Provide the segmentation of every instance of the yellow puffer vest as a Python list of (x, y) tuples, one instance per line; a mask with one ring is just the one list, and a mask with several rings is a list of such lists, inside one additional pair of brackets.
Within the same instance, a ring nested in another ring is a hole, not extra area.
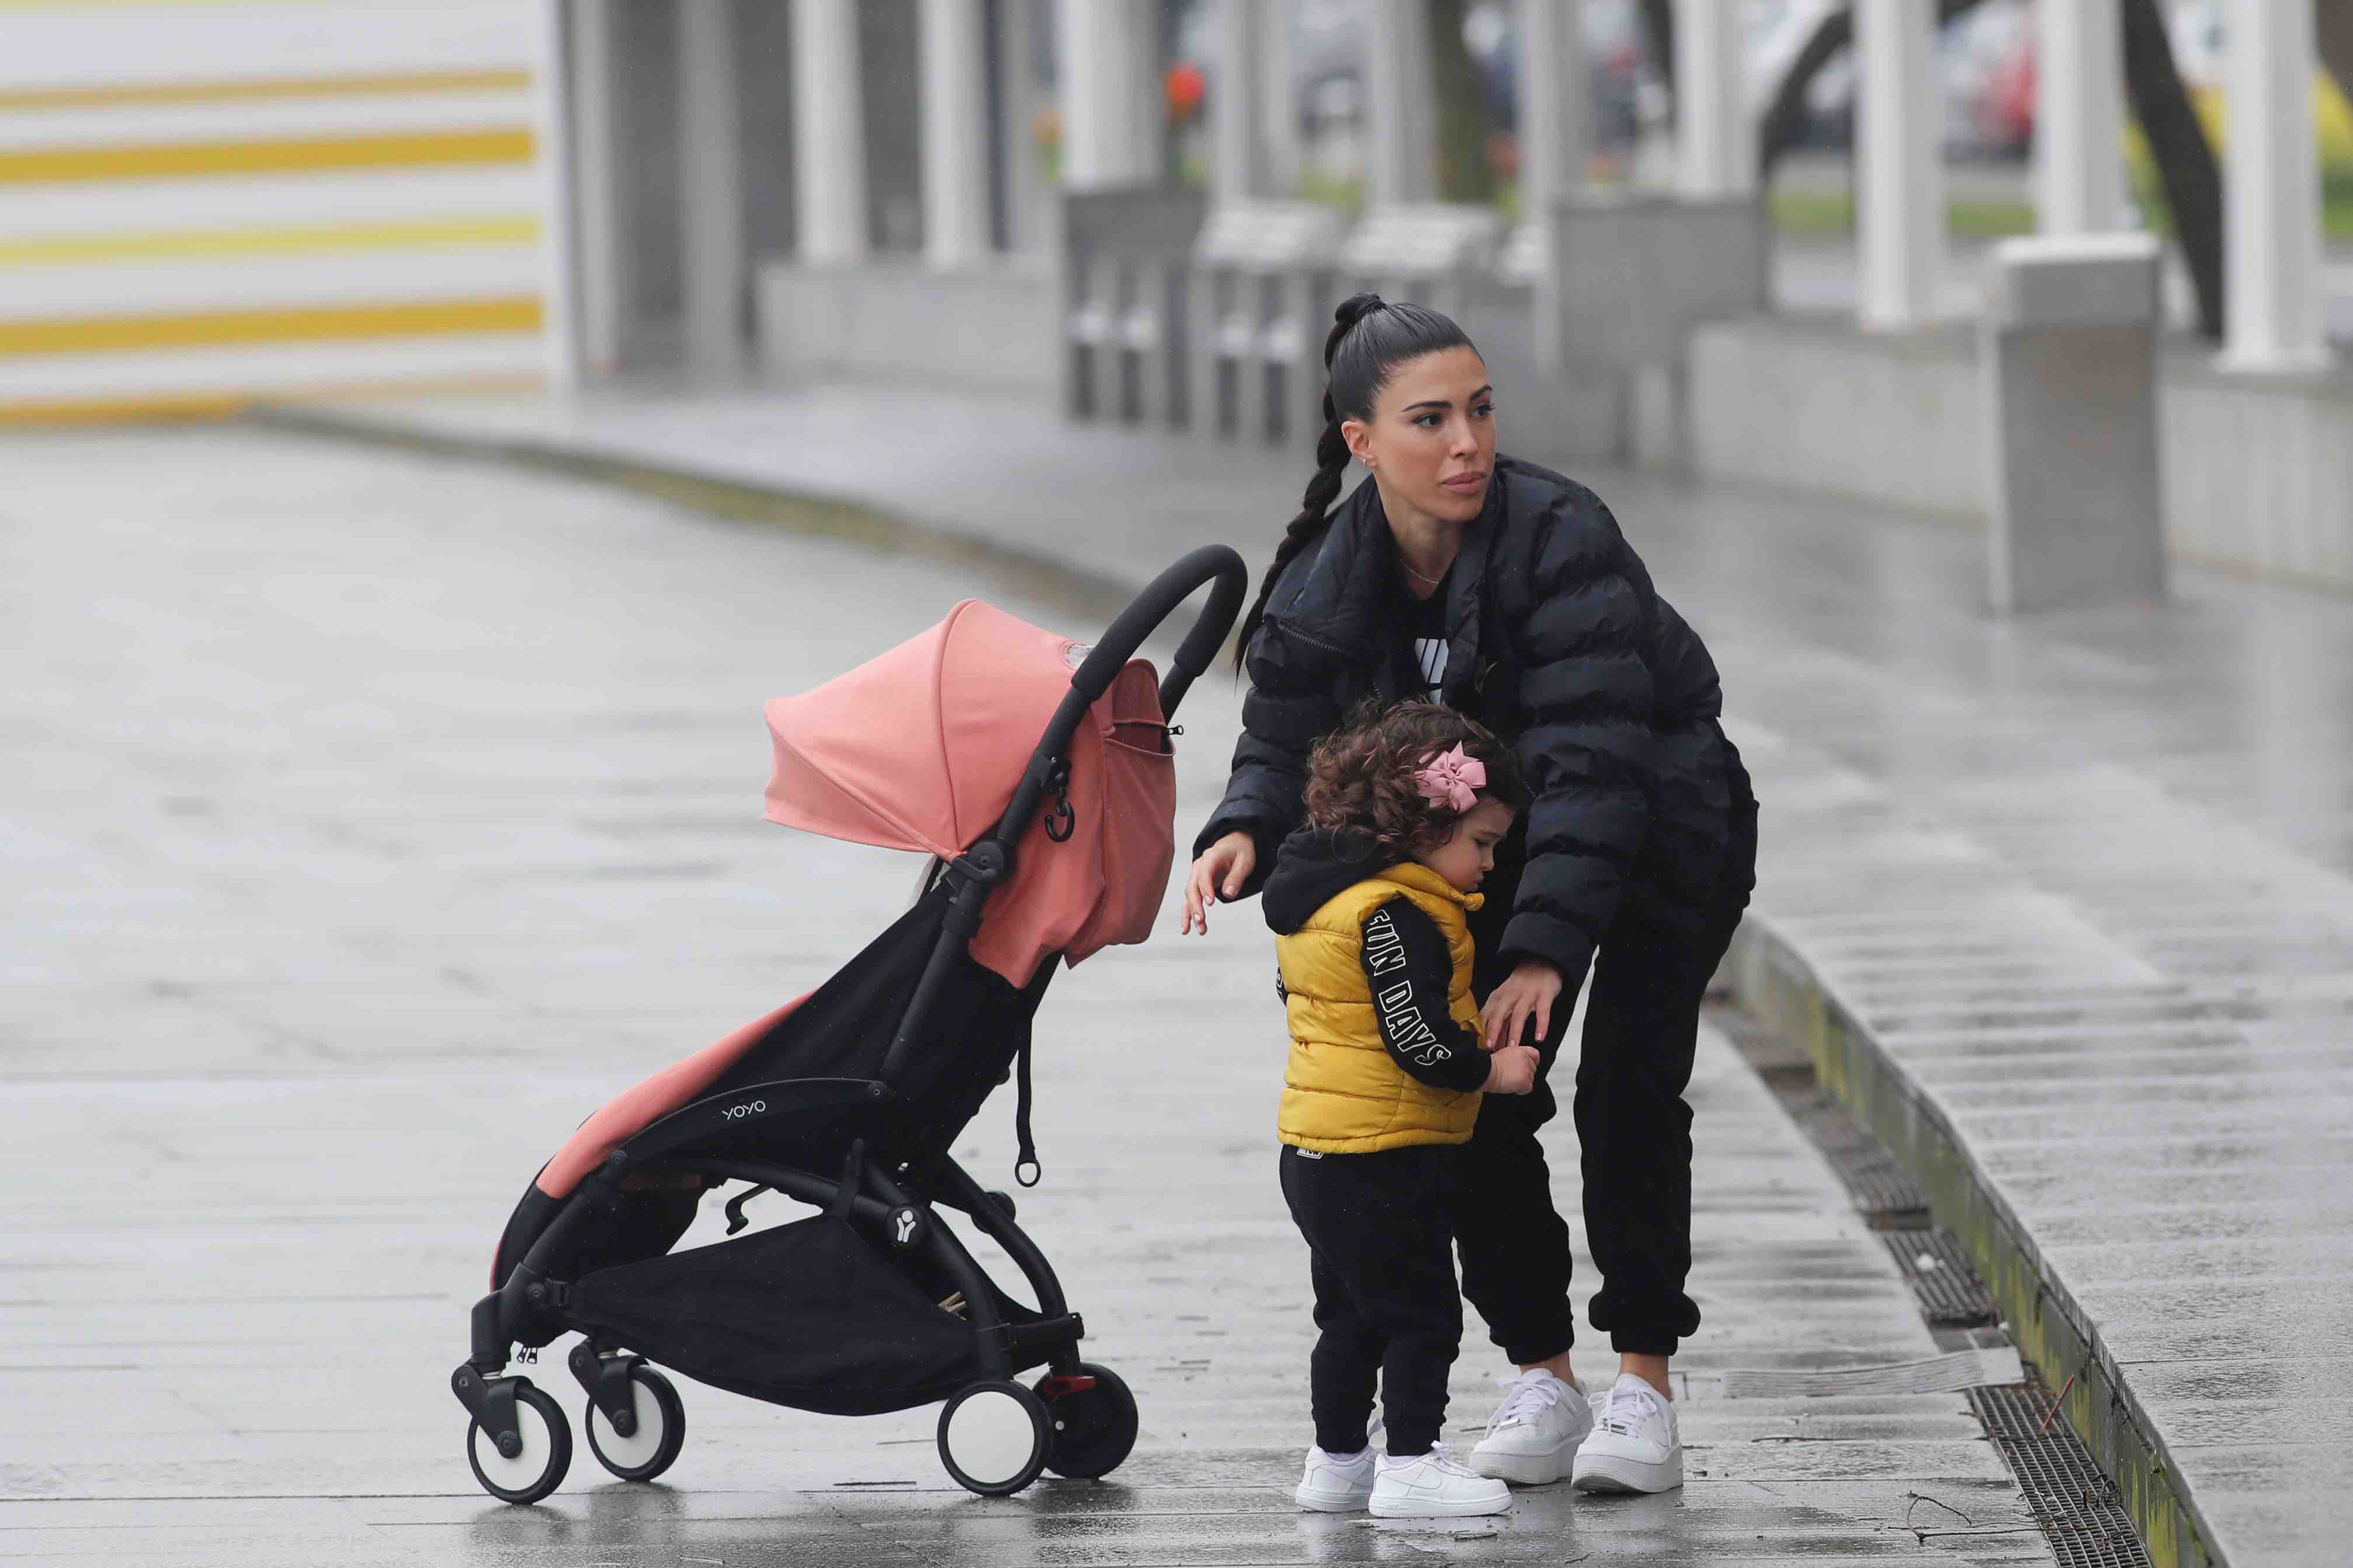
[(1328, 900), (1297, 931), (1277, 938), (1278, 959), (1292, 1041), (1278, 1124), (1282, 1142), (1321, 1152), (1367, 1152), (1420, 1144), (1459, 1144), (1470, 1139), (1482, 1096), (1477, 1091), (1450, 1091), (1422, 1084), (1398, 1067), (1382, 1043), (1370, 984), (1362, 968), (1362, 922), (1376, 908), (1402, 895), (1430, 917), (1446, 937), (1452, 962), (1449, 1012), (1455, 1022), (1477, 1033), (1480, 1015), (1471, 992), (1473, 946), (1465, 917), (1482, 903), (1482, 895), (1460, 893), (1433, 871), (1409, 860), (1352, 886)]

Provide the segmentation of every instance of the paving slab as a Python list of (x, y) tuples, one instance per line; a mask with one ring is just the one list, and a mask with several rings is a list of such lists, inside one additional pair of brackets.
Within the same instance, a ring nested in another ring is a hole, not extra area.
[[(1577, 470), (1608, 500), (1664, 592), (1707, 637), (1724, 670), (1729, 717), (1766, 801), (1762, 883), (1748, 931), (1851, 1017), (1903, 1095), (1883, 1136), (1928, 1117), (2031, 1275), (2028, 1301), (2054, 1300), (2071, 1328), (2044, 1349), (2055, 1384), (2090, 1355), (2137, 1430), (2143, 1472), (2187, 1494), (2184, 1550), (2222, 1561), (2337, 1562), (2341, 1534), (2205, 1452), (2206, 1410), (2136, 1398), (2128, 1371), (2239, 1345), (2249, 1359), (2331, 1350), (2343, 1335), (2322, 1301), (2353, 1285), (2340, 1194), (2353, 1173), (2346, 1055), (2353, 1026), (2353, 600), (2324, 591), (2179, 568), (2172, 601), (1998, 622), (1982, 613), (1983, 542), (1969, 528), (1859, 505), (1620, 472)], [(346, 405), (289, 416), (294, 422), (489, 451), (639, 467), (865, 502), (934, 529), (1116, 579), (1175, 544), (1221, 539), (1262, 560), (1307, 473), (1297, 456), (1134, 430), (1063, 425), (1050, 410), (867, 385), (719, 392), (649, 388), (595, 397)], [(2096, 1249), (2126, 1236), (2158, 1244), (2245, 1240), (2254, 1278), (2309, 1280), (2321, 1289), (2244, 1291), (2185, 1250), (2162, 1310), (2147, 1307), (2143, 1281), (2096, 1280)], [(1508, 387), (1498, 400), (1504, 449), (1546, 458), (1543, 432), (1514, 431)], [(2324, 1445), (2316, 1459), (2353, 1495), (2353, 1458)], [(2271, 1508), (2284, 1517), (2241, 1538)]]
[[(1286, 1497), (1305, 1435), (1305, 1258), (1275, 1190), (1271, 1119), (1283, 1043), (1255, 910), (1226, 911), (1208, 940), (1111, 952), (1061, 978), (1039, 1024), (1038, 1127), (1048, 1182), (1022, 1205), (1091, 1324), (1090, 1352), (1127, 1371), (1145, 1411), (1139, 1451), (1108, 1483), (1045, 1482), (1013, 1500), (970, 1498), (940, 1472), (928, 1410), (854, 1422), (790, 1413), (689, 1384), (687, 1450), (660, 1486), (610, 1483), (585, 1452), (546, 1506), (512, 1510), (475, 1489), (445, 1380), (505, 1212), (541, 1159), (608, 1095), (822, 977), (904, 905), (914, 869), (900, 857), (788, 834), (759, 819), (768, 749), (758, 706), (895, 644), (976, 590), (1040, 623), (1086, 630), (1060, 585), (722, 521), (594, 485), (247, 432), (12, 437), (0, 517), (0, 721), (11, 764), (0, 777), (0, 960), (11, 983), (0, 1018), (0, 1561), (122, 1564), (1073, 1563), (1479, 1561), (1799, 1563), (2048, 1562), (2049, 1552), (1961, 1395), (1747, 1401), (1710, 1395), (1722, 1371), (1915, 1360), (1936, 1350), (1879, 1241), (1756, 1077), (1711, 1030), (1699, 1058), (1694, 1290), (1706, 1310), (1683, 1409), (1694, 1477), (1680, 1495), (1610, 1502), (1529, 1490), (1507, 1518), (1462, 1532), (1301, 1517)], [(1187, 704), (1180, 816), (1207, 811), (1238, 721), (1233, 686), (1208, 679)], [(1449, 1437), (1475, 1438), (1502, 1358), (1475, 1337), (1457, 1367)], [(1009, 1108), (985, 1110), (958, 1152), (991, 1178), (1011, 1167)], [(1966, 1513), (1968, 1529), (1923, 1542), (1903, 1524), (1919, 1492)], [(1565, 1119), (1550, 1131), (1557, 1198), (1575, 1214), (1577, 1148)]]

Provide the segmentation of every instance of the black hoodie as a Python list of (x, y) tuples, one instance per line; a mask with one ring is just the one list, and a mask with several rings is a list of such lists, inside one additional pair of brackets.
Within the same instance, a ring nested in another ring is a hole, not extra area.
[[(1452, 962), (1444, 935), (1428, 915), (1401, 893), (1369, 911), (1363, 921), (1364, 948), (1359, 952), (1370, 987), (1381, 1005), (1375, 1008), (1384, 1046), (1399, 1069), (1426, 1085), (1456, 1091), (1479, 1090), (1487, 1078), (1489, 1064), (1478, 1036), (1451, 1020), (1450, 1005)], [(1275, 868), (1262, 888), (1262, 909), (1271, 928), (1280, 936), (1296, 931), (1332, 898), (1398, 863), (1374, 854), (1366, 842), (1350, 836), (1336, 837), (1303, 826), (1283, 843)], [(1371, 954), (1393, 950), (1402, 954), (1402, 969), (1387, 969), (1377, 976)]]

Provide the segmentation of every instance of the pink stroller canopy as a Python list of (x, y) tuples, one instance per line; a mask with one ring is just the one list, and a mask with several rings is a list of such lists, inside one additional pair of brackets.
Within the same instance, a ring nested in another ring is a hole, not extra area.
[[(769, 819), (839, 839), (953, 858), (997, 825), (1086, 648), (978, 601), (965, 600), (932, 629), (800, 697), (771, 699), (764, 708), (774, 742), (774, 773), (765, 795)], [(992, 895), (971, 954), (1016, 985), (1027, 984), (1041, 958), (1059, 951), (1073, 964), (1105, 945), (1144, 942), (1155, 920), (1173, 858), (1174, 770), (1151, 664), (1131, 660), (1073, 736), (1070, 748), (1071, 835), (1058, 843), (1043, 831), (1043, 812), (1018, 841), (1015, 875)]]

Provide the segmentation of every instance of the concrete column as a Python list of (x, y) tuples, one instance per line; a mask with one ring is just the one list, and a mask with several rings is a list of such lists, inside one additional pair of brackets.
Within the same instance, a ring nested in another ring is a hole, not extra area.
[(1433, 194), (1432, 159), (1435, 135), (1434, 86), (1430, 58), (1428, 10), (1425, 0), (1371, 0), (1366, 54), (1366, 98), (1368, 205), (1429, 201)]
[(2118, 0), (2045, 0), (2037, 5), (2037, 93), (2034, 151), (2038, 229), (2044, 234), (2103, 233), (2122, 227), (2126, 198), (2119, 139), (2123, 122), (2122, 52)]
[(578, 372), (586, 378), (612, 375), (621, 365), (630, 284), (624, 189), (617, 174), (620, 128), (616, 110), (617, 0), (571, 0), (564, 39), (565, 75), (563, 100), (568, 109), (560, 131), (568, 151), (571, 268)]
[(745, 354), (748, 273), (744, 223), (741, 139), (737, 107), (733, 21), (730, 0), (681, 0), (679, 9), (678, 93), (682, 282), (686, 340), (690, 363), (699, 371), (723, 374), (740, 369)]
[(1854, 7), (1855, 48), (1858, 66), (1858, 289), (1860, 323), (1868, 330), (1905, 331), (1931, 319), (1941, 270), (1944, 203), (1940, 148), (1942, 102), (1934, 68), (1935, 0), (1877, 0)]
[(792, 0), (794, 149), (799, 255), (804, 261), (822, 265), (856, 263), (868, 252), (866, 160), (855, 0)]
[(1257, 25), (1256, 48), (1260, 104), (1261, 144), (1263, 150), (1265, 193), (1280, 199), (1293, 195), (1300, 174), (1299, 105), (1293, 97), (1292, 29), (1293, 0), (1252, 0)]
[(1212, 102), (1210, 192), (1218, 202), (1243, 201), (1271, 195), (1263, 132), (1265, 100), (1261, 87), (1258, 47), (1264, 0), (1212, 0), (1217, 73), (1209, 88)]
[(1058, 68), (1061, 126), (1061, 181), (1066, 189), (1082, 190), (1151, 181), (1156, 174), (1157, 139), (1145, 136), (1147, 112), (1155, 125), (1162, 111), (1160, 84), (1145, 64), (1157, 54), (1144, 9), (1133, 0), (1058, 0), (1056, 9)]
[(2228, 109), (2224, 183), (2227, 342), (2221, 362), (2228, 369), (2255, 372), (2305, 371), (2328, 363), (2320, 291), (2319, 184), (2311, 94), (2316, 57), (2313, 0), (2232, 0), (2228, 7), (2225, 72)]
[(925, 258), (934, 268), (966, 267), (980, 261), (993, 250), (984, 0), (922, 0), (919, 26), (922, 161)]
[(1593, 142), (1590, 79), (1579, 29), (1580, 0), (1520, 0), (1520, 50), (1518, 65), (1521, 216), (1548, 234), (1545, 206), (1552, 199), (1583, 184)]
[(1745, 196), (1755, 189), (1757, 168), (1756, 126), (1748, 109), (1740, 7), (1715, 0), (1674, 0), (1675, 98), (1678, 124), (1678, 194), (1689, 200), (1715, 200)]
[(995, 7), (1001, 119), (1000, 134), (1004, 151), (1005, 249), (1010, 253), (1039, 249), (1045, 245), (1044, 194), (1039, 174), (1033, 118), (1036, 109), (1031, 9), (1025, 0), (1007, 0)]
[(1564, 371), (1559, 283), (1550, 261), (1555, 244), (1553, 203), (1583, 185), (1593, 139), (1589, 74), (1579, 31), (1579, 0), (1520, 0), (1520, 47), (1518, 64), (1521, 226), (1515, 245), (1524, 247), (1534, 268), (1535, 359), (1538, 371), (1550, 377)]

